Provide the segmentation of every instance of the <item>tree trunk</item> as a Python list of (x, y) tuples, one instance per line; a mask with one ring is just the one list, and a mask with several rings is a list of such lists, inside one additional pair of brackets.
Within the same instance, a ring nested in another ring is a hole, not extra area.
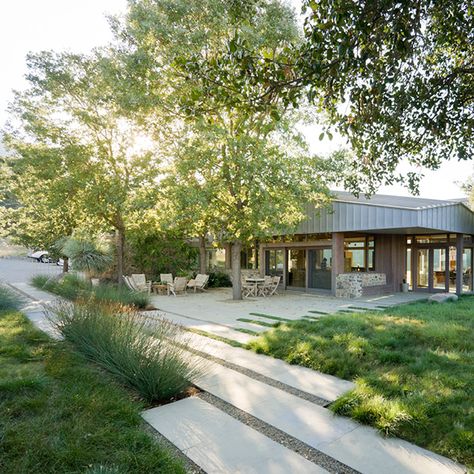
[(63, 273), (68, 273), (69, 269), (69, 258), (65, 256), (63, 256)]
[(120, 229), (116, 229), (116, 238), (117, 260), (117, 281), (119, 286), (122, 286), (123, 282), (124, 260), (124, 253), (125, 239), (124, 230)]
[(207, 269), (206, 248), (206, 241), (205, 236), (201, 236), (199, 239), (199, 261), (200, 273), (202, 274), (206, 274)]
[(231, 253), (232, 259), (232, 282), (233, 296), (233, 300), (242, 300), (241, 281), (241, 257), (242, 243), (239, 241), (234, 241), (232, 245)]

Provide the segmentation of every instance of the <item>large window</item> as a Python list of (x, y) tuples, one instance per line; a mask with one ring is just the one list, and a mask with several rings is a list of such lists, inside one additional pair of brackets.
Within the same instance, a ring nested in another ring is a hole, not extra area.
[(250, 246), (242, 249), (241, 256), (241, 269), (258, 269), (258, 246)]
[(266, 250), (265, 255), (265, 261), (266, 265), (265, 272), (266, 275), (277, 276), (283, 277), (284, 269), (284, 250), (282, 249)]
[(374, 237), (353, 237), (349, 238), (346, 238), (344, 242), (344, 272), (353, 272), (362, 271), (362, 272), (375, 270), (375, 252)]
[(462, 270), (463, 272), (463, 276), (462, 287), (463, 291), (469, 292), (473, 291), (473, 275), (472, 271), (473, 259), (473, 255), (472, 248), (463, 248), (463, 266)]

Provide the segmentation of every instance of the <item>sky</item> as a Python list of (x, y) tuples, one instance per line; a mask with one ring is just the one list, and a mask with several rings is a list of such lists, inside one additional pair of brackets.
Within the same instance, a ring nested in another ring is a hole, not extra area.
[[(27, 53), (50, 49), (58, 51), (65, 50), (76, 52), (86, 52), (96, 46), (104, 45), (113, 38), (105, 14), (119, 14), (125, 11), (127, 0), (28, 0), (17, 0), (13, 1), (3, 0), (0, 4), (0, 56), (1, 60), (0, 79), (0, 129), (7, 119), (6, 109), (12, 97), (12, 89), (21, 89), (25, 87), (24, 75), (26, 70), (25, 59)], [(474, 164), (470, 161), (465, 162), (444, 162), (439, 170), (426, 172), (420, 188), (420, 196), (437, 199), (446, 199), (464, 196), (458, 184), (463, 182), (474, 173)], [(327, 139), (319, 141), (320, 128), (305, 128), (305, 134), (313, 152), (324, 155), (342, 146), (344, 142), (341, 137), (335, 137), (331, 142)], [(400, 186), (381, 187), (380, 192), (387, 194), (408, 195), (408, 191)], [(297, 5), (300, 0), (291, 0)]]

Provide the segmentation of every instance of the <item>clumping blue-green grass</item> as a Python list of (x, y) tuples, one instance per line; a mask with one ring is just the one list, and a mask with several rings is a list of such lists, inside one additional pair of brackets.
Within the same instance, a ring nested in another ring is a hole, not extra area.
[(457, 302), (438, 304), (423, 302), (404, 305), (382, 311), (366, 311), (354, 314), (342, 313), (322, 317), (314, 321), (300, 320), (283, 324), (262, 334), (246, 346), (255, 351), (356, 382), (356, 388), (333, 403), (332, 408), (336, 413), (352, 417), (361, 422), (375, 426), (384, 433), (398, 436), (463, 463), (474, 469), (474, 297), (464, 296)]
[(0, 473), (128, 473), (132, 474), (155, 473), (184, 474), (185, 470), (181, 462), (177, 460), (146, 431), (140, 415), (145, 406), (136, 395), (117, 383), (112, 377), (71, 350), (67, 342), (54, 342), (43, 333), (33, 327), (26, 317), (16, 311), (4, 310), (0, 312)]
[(92, 286), (88, 281), (73, 274), (64, 276), (62, 279), (51, 278), (45, 275), (37, 275), (32, 278), (31, 282), (37, 288), (45, 290), (73, 301), (80, 299), (87, 299), (92, 298), (100, 302), (113, 303), (118, 303), (142, 309), (146, 308), (150, 303), (150, 296), (146, 293), (131, 292), (127, 287), (119, 287), (113, 284), (101, 284), (98, 286)]
[(187, 341), (184, 331), (180, 327), (165, 319), (156, 321), (151, 325), (139, 314), (120, 305), (108, 305), (89, 302), (84, 304), (58, 304), (50, 310), (49, 318), (56, 328), (76, 350), (111, 373), (121, 382), (137, 391), (139, 395), (149, 402), (165, 402), (184, 393), (201, 373), (201, 360), (185, 349)]
[(0, 311), (10, 310), (14, 310), (19, 308), (22, 302), (22, 298), (15, 292), (11, 289), (4, 286), (0, 285)]

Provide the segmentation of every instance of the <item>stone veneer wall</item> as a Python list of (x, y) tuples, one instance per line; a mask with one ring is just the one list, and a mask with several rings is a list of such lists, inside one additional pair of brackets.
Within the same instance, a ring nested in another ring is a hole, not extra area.
[(355, 272), (351, 273), (343, 273), (336, 276), (336, 297), (345, 298), (354, 298), (361, 297), (363, 293), (363, 288), (368, 287), (386, 285), (386, 274), (382, 273), (368, 272)]

